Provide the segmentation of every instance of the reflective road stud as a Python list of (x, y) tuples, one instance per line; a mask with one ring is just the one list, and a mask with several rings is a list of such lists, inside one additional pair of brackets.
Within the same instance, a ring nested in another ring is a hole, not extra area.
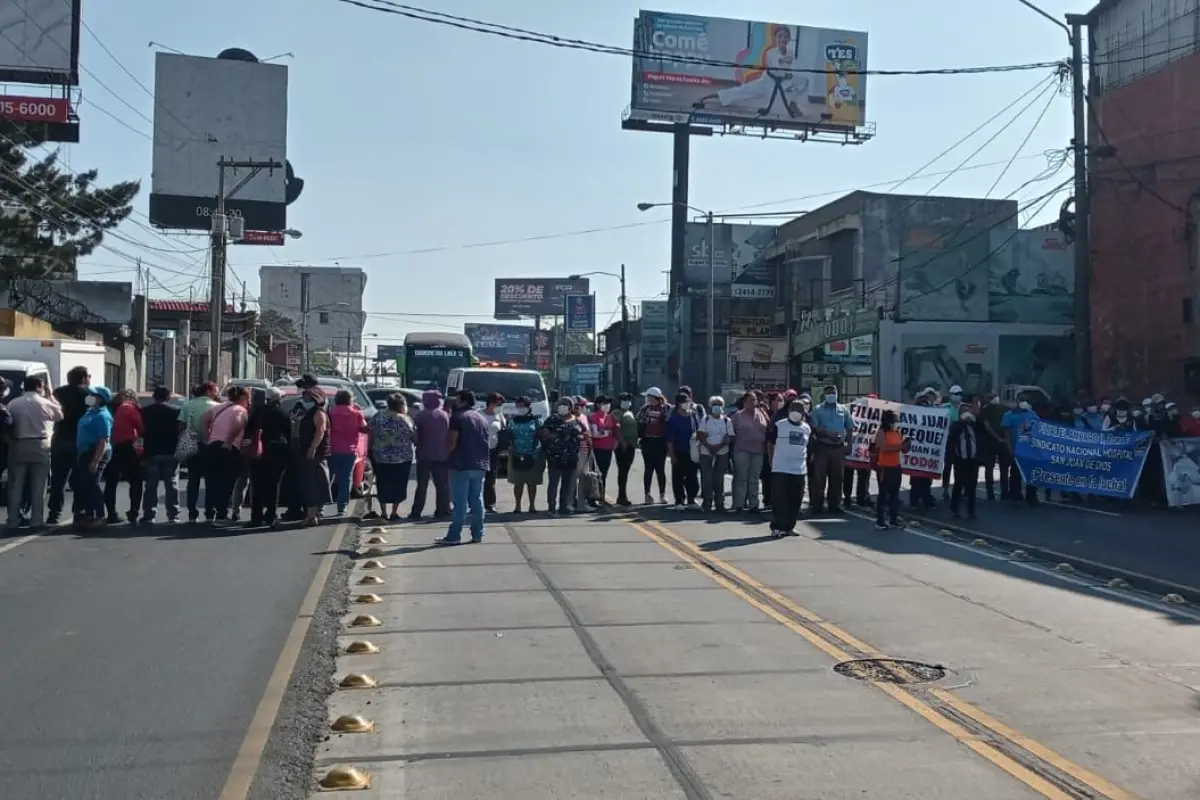
[(360, 554), (364, 557), (369, 558), (377, 558), (386, 555), (385, 551), (377, 547), (373, 547)]
[(380, 652), (380, 648), (376, 645), (369, 641), (363, 640), (356, 640), (349, 643), (346, 647), (344, 652), (349, 655), (376, 654)]
[(1186, 603), (1186, 599), (1181, 594), (1171, 593), (1166, 595), (1162, 598), (1163, 602), (1174, 604), (1182, 604)]
[(367, 689), (377, 687), (377, 682), (368, 675), (356, 673), (351, 673), (344, 676), (338, 683), (339, 687), (345, 689)]
[(333, 767), (320, 778), (318, 782), (320, 788), (325, 791), (352, 790), (362, 790), (370, 787), (370, 776), (353, 767), (339, 765)]
[(382, 585), (386, 582), (380, 576), (368, 575), (361, 578), (358, 582), (359, 585)]
[(364, 733), (373, 731), (376, 728), (374, 722), (366, 719), (360, 715), (341, 715), (330, 726), (332, 731), (340, 733)]
[(1066, 573), (1075, 571), (1075, 568), (1069, 563), (1064, 562), (1059, 564), (1055, 567), (1055, 571), (1062, 572)]
[(386, 539), (380, 536), (373, 536), (366, 541), (366, 544), (371, 545), (384, 545), (388, 543)]
[(378, 560), (367, 560), (362, 565), (362, 570), (381, 570), (386, 568), (384, 563)]
[(1114, 578), (1107, 583), (1109, 588), (1120, 589), (1130, 588), (1130, 583), (1126, 580), (1122, 578)]
[(382, 623), (378, 618), (372, 615), (367, 615), (366, 614), (356, 616), (350, 623), (350, 627), (379, 627)]
[(381, 603), (382, 599), (378, 594), (368, 593), (357, 596), (354, 601), (357, 604), (374, 604)]

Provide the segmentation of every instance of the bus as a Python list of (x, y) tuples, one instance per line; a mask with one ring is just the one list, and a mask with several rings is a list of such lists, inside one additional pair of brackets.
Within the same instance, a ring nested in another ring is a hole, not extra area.
[(476, 362), (470, 340), (464, 334), (447, 332), (408, 333), (404, 340), (403, 384), (414, 389), (445, 391), (450, 371), (455, 368), (475, 366)]

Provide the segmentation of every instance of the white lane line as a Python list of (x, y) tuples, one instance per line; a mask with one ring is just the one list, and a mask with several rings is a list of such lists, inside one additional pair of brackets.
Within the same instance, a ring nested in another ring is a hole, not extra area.
[(41, 537), (44, 534), (38, 533), (27, 535), (6, 543), (0, 546), (0, 554), (11, 551), (22, 545)]
[(1119, 518), (1125, 515), (1120, 513), (1103, 510), (1082, 505), (1064, 503), (1046, 500), (1042, 497), (1041, 502), (1053, 506), (1066, 509), (1085, 512), (1100, 515)]

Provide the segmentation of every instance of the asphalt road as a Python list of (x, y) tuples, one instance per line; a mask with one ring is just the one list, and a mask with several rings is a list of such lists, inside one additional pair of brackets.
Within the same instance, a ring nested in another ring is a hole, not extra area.
[[(203, 526), (161, 525), (151, 531), (121, 526), (82, 538), (63, 528), (0, 553), (0, 777), (0, 796), (6, 800), (86, 800), (90, 799), (211, 800), (219, 796), (302, 602), (335, 529), (328, 527), (247, 533), (214, 531)], [(294, 724), (285, 734), (296, 741), (271, 743), (267, 758), (282, 761), (271, 783), (282, 786), (308, 783), (307, 764), (294, 764), (294, 753), (309, 751), (311, 733)], [(281, 718), (304, 721), (303, 709), (284, 707)], [(304, 693), (292, 692), (284, 705), (307, 702)], [(298, 671), (304, 681), (313, 669), (303, 661)], [(0, 537), (0, 551), (19, 539)], [(279, 769), (302, 771), (291, 779)]]

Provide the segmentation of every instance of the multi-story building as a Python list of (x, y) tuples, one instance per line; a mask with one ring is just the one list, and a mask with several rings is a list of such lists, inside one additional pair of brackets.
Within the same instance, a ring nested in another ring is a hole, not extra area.
[[(341, 267), (263, 266), (260, 270), (260, 307), (262, 312), (274, 312), (292, 321), (297, 334), (306, 332), (309, 348), (314, 351), (327, 349), (340, 353), (361, 351), (366, 314), (363, 310), (363, 300), (367, 278), (362, 269)], [(303, 297), (307, 284), (307, 298)]]

